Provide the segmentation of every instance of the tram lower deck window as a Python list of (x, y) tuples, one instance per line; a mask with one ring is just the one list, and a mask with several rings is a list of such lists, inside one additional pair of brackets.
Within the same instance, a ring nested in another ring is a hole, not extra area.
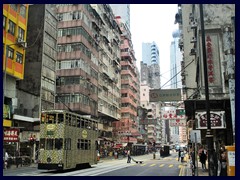
[(62, 149), (63, 145), (63, 139), (61, 138), (57, 139), (55, 139), (55, 149), (59, 149), (58, 150)]

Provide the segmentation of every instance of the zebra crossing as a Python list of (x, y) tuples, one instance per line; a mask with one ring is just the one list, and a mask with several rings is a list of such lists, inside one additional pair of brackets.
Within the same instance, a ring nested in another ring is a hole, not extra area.
[(155, 164), (157, 163), (148, 164), (143, 164), (145, 163), (138, 165), (140, 164), (133, 164), (130, 166), (139, 166), (152, 167), (157, 166), (161, 168), (166, 167), (171, 168), (175, 167), (180, 168), (182, 168), (183, 165), (182, 164), (178, 165), (180, 164), (163, 164), (165, 163), (161, 164)]
[(58, 173), (51, 171), (45, 171), (41, 170), (24, 173), (19, 174), (18, 176), (98, 176), (98, 175), (106, 173), (120, 169), (130, 167), (135, 167), (154, 168), (177, 168), (181, 169), (183, 165), (179, 164), (158, 163), (146, 163), (140, 164), (134, 163), (128, 164), (125, 162), (126, 163), (112, 162), (110, 163), (98, 165), (93, 165), (92, 168), (84, 169), (80, 170), (76, 170), (68, 172)]

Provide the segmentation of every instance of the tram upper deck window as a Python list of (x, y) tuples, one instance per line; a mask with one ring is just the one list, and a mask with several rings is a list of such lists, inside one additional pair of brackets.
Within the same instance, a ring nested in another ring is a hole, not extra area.
[(63, 123), (64, 121), (64, 114), (58, 114), (58, 123)]
[(76, 127), (76, 122), (77, 124), (76, 120), (77, 122), (76, 117), (75, 115), (74, 115), (72, 115), (72, 126), (75, 127)]
[(45, 123), (48, 124), (56, 124), (56, 114), (46, 114), (45, 119)]
[(85, 128), (85, 119), (81, 118), (81, 128)]
[(66, 122), (66, 125), (71, 126), (71, 114), (66, 113), (65, 115), (66, 117), (65, 122), (66, 120), (65, 124)]
[(77, 127), (80, 128), (81, 128), (81, 118), (77, 117)]

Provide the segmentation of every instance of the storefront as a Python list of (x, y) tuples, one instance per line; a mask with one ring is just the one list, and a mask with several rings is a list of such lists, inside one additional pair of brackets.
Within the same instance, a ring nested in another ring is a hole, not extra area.
[[(213, 136), (214, 138), (214, 144), (217, 151), (219, 145), (223, 144), (225, 145), (229, 145), (233, 144), (233, 136), (232, 129), (231, 114), (230, 101), (229, 99), (226, 99), (222, 100), (209, 100), (210, 113), (211, 117), (211, 121), (212, 127), (211, 126)], [(187, 100), (185, 101), (184, 101), (187, 119), (190, 123), (190, 121), (194, 123), (193, 125), (193, 129), (197, 129), (201, 130), (201, 134), (202, 144), (206, 144), (206, 137), (205, 139), (207, 126), (206, 125), (206, 105), (205, 100)]]

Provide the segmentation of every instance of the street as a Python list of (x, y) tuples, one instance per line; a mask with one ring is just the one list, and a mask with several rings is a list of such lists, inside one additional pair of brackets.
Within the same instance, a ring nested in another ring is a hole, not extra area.
[(143, 162), (142, 164), (133, 162), (127, 164), (127, 158), (117, 159), (106, 159), (101, 160), (98, 164), (94, 165), (90, 168), (78, 170), (70, 170), (62, 172), (51, 171), (43, 170), (39, 170), (35, 167), (27, 167), (15, 168), (8, 169), (3, 171), (3, 176), (179, 176), (182, 168), (182, 163), (177, 161), (177, 153), (173, 151), (169, 157), (160, 158), (159, 153), (156, 154), (156, 159), (153, 159), (153, 154), (132, 157), (137, 160), (142, 160)]

